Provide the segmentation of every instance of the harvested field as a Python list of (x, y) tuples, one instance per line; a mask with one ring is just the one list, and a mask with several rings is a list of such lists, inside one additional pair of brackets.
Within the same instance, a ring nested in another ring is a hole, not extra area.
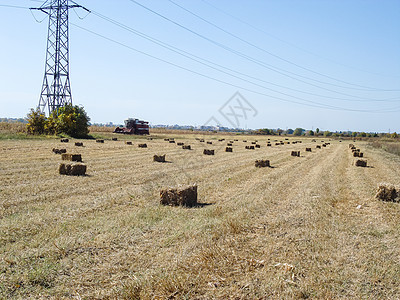
[[(125, 145), (125, 135), (118, 141), (99, 144), (94, 140), (84, 140), (85, 147), (79, 148), (88, 170), (88, 176), (62, 176), (57, 173), (61, 158), (51, 153), (52, 148), (66, 148), (68, 153), (76, 151), (75, 140), (62, 144), (59, 139), (0, 140), (0, 299), (300, 299), (400, 299), (400, 290), (397, 279), (400, 275), (400, 204), (395, 201), (383, 201), (375, 197), (381, 181), (398, 187), (400, 175), (400, 157), (378, 148), (369, 147), (359, 140), (356, 146), (364, 150), (371, 168), (354, 167), (355, 159), (346, 142), (331, 141), (331, 146), (312, 153), (303, 151), (301, 160), (288, 155), (290, 151), (299, 151), (316, 144), (305, 138), (300, 143), (249, 151), (244, 149), (241, 136), (231, 136), (240, 140), (240, 146), (232, 153), (224, 153), (225, 143), (215, 143), (215, 155), (211, 157), (203, 155), (204, 144), (190, 134), (179, 137), (184, 143), (193, 145), (193, 151), (185, 151), (166, 142), (163, 135), (155, 136), (152, 141), (137, 139), (138, 143), (146, 142), (154, 153)], [(160, 205), (160, 190), (185, 185), (198, 184), (197, 206), (191, 208)], [(254, 168), (255, 160), (266, 157), (273, 163), (273, 168)], [(152, 163), (152, 155), (158, 152), (167, 155), (169, 163)], [(259, 139), (262, 145), (268, 138), (245, 136), (250, 140)]]

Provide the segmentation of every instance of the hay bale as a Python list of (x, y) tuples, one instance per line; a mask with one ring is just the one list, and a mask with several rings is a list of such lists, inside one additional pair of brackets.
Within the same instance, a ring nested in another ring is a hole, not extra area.
[(53, 153), (58, 154), (62, 154), (67, 152), (67, 150), (65, 149), (60, 149), (54, 148), (52, 149)]
[(200, 142), (205, 142), (205, 140), (204, 139), (200, 139)]
[(245, 146), (245, 149), (252, 150), (256, 149), (255, 148), (254, 146)]
[(183, 146), (185, 144), (183, 142), (179, 142), (178, 141), (177, 146)]
[(181, 206), (192, 207), (197, 205), (197, 185), (190, 186), (182, 187), (166, 189), (160, 191), (160, 204), (164, 205), (175, 206)]
[(324, 144), (321, 146), (325, 147), (328, 145)]
[(75, 146), (82, 147), (83, 147), (83, 142), (75, 142)]
[(145, 144), (138, 144), (138, 147), (141, 148), (147, 148), (147, 144), (143, 143)]
[(165, 138), (164, 141), (169, 141), (169, 139), (167, 138)]
[(398, 189), (397, 191), (394, 185), (382, 183), (378, 185), (377, 194), (376, 192), (375, 198), (376, 198), (382, 201), (393, 202), (399, 202), (400, 199), (396, 199), (399, 197), (400, 197), (400, 192)]
[(175, 143), (175, 141), (173, 140), (169, 140), (169, 143)]
[(367, 162), (366, 160), (362, 160), (360, 159), (355, 162), (355, 166), (360, 167), (367, 167)]
[(227, 143), (227, 146), (232, 146), (234, 144), (230, 143)]
[(214, 150), (212, 150), (204, 149), (203, 154), (206, 155), (214, 155)]
[(112, 138), (112, 141), (117, 141), (119, 139), (117, 138)]
[(62, 163), (59, 167), (59, 173), (60, 175), (79, 176), (84, 176), (86, 173), (87, 168), (86, 165), (80, 164), (66, 164)]
[(234, 139), (234, 141), (240, 141), (238, 139)]
[(183, 144), (182, 149), (191, 150), (191, 146), (189, 145), (184, 145)]
[(357, 151), (353, 152), (353, 157), (359, 157), (359, 152), (355, 152)]
[(321, 147), (322, 146), (318, 145), (317, 144), (316, 149), (321, 149)]
[(207, 141), (207, 144), (212, 144), (212, 142), (211, 141)]
[(363, 157), (363, 153), (361, 152), (359, 152), (358, 155), (358, 157), (362, 158)]
[(291, 151), (291, 156), (300, 157), (300, 151)]
[(65, 138), (63, 139), (61, 139), (61, 143), (68, 143), (69, 141), (69, 139)]
[(256, 145), (256, 142), (251, 142), (251, 144)]
[(257, 144), (255, 146), (256, 148), (260, 148), (261, 146)]
[(225, 141), (225, 139), (220, 139), (217, 141), (221, 142)]
[(153, 138), (149, 138), (151, 137), (147, 138), (147, 140), (151, 140), (149, 141), (153, 140)]
[(233, 148), (231, 147), (226, 147), (225, 152), (233, 152)]
[(277, 143), (275, 143), (276, 146), (281, 145), (278, 141)]
[(242, 141), (246, 143), (247, 141), (248, 140), (244, 140)]
[(126, 141), (125, 144), (130, 145), (132, 145), (132, 142), (130, 141)]
[(255, 167), (260, 167), (258, 168), (265, 167), (270, 167), (270, 161), (268, 160), (256, 160), (255, 163)]
[(312, 149), (310, 148), (306, 148), (306, 152), (312, 152)]
[(269, 143), (266, 145), (269, 147), (273, 146)]
[(164, 155), (154, 155), (153, 157), (153, 161), (156, 162), (166, 162), (165, 157), (166, 157), (165, 153)]
[(81, 154), (71, 154), (63, 153), (61, 156), (62, 160), (74, 161), (78, 162), (82, 162), (82, 159)]
[(104, 140), (102, 139), (98, 139), (97, 138), (96, 143), (104, 143)]

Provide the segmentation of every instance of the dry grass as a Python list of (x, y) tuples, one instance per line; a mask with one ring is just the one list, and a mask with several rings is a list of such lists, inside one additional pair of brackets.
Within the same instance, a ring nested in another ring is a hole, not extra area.
[[(192, 152), (162, 141), (172, 136), (161, 135), (150, 142), (143, 136), (141, 141), (149, 144), (150, 152), (125, 145), (124, 140), (99, 144), (94, 140), (86, 141), (80, 150), (88, 167), (88, 177), (59, 176), (57, 169), (61, 158), (51, 153), (52, 148), (66, 147), (68, 152), (75, 151), (74, 141), (64, 145), (57, 140), (0, 140), (0, 298), (33, 299), (284, 299), (310, 298), (315, 299), (399, 299), (400, 253), (400, 204), (375, 200), (377, 184), (382, 181), (397, 185), (400, 177), (400, 158), (379, 149), (371, 148), (364, 152), (371, 168), (357, 168), (352, 165), (354, 159), (347, 143), (332, 142), (331, 146), (314, 152), (306, 152), (301, 159), (289, 156), (287, 151), (298, 151), (313, 143), (305, 138), (304, 143), (266, 147), (252, 151), (245, 150), (242, 141), (233, 153), (224, 153), (225, 143), (216, 141), (211, 145), (216, 151), (213, 157), (202, 155), (204, 146), (192, 134), (175, 137), (192, 146)], [(169, 186), (193, 184), (198, 184), (198, 208), (188, 208), (159, 205), (159, 190)], [(272, 160), (274, 168), (254, 168), (254, 161), (261, 156)], [(155, 151), (166, 153), (170, 163), (158, 164), (151, 162)], [(261, 145), (268, 139), (257, 136)], [(357, 141), (357, 147), (364, 147), (363, 143)]]
[(367, 144), (375, 148), (382, 149), (390, 153), (400, 156), (400, 142), (383, 142), (377, 141)]

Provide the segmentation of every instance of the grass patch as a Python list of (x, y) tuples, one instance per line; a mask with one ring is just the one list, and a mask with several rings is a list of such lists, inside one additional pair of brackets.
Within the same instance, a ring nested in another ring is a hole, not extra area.
[(374, 141), (376, 142), (369, 143), (369, 145), (375, 148), (384, 150), (384, 151), (400, 156), (400, 143), (398, 142), (388, 142)]

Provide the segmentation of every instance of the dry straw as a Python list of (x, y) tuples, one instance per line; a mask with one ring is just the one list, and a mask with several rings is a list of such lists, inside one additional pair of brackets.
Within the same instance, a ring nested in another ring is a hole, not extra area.
[(270, 161), (268, 160), (256, 160), (255, 163), (255, 167), (260, 167), (258, 168), (265, 167), (270, 167)]
[(53, 153), (57, 154), (61, 154), (66, 153), (66, 149), (58, 149), (54, 148), (52, 149)]
[(79, 164), (66, 164), (62, 163), (59, 167), (59, 174), (61, 175), (78, 176), (82, 176), (86, 174), (87, 167), (85, 166), (87, 165)]
[(165, 189), (160, 191), (160, 202), (162, 205), (177, 206), (181, 206), (192, 207), (197, 205), (197, 185), (193, 185), (189, 186), (181, 187)]
[(215, 155), (214, 150), (212, 150), (204, 149), (203, 154), (206, 155), (214, 155), (214, 153)]
[(367, 167), (367, 162), (366, 160), (362, 160), (360, 159), (355, 162), (355, 166), (362, 167)]
[(156, 162), (166, 162), (165, 157), (166, 157), (165, 153), (164, 155), (154, 155), (153, 157), (153, 161)]
[(377, 192), (375, 196), (378, 200), (389, 202), (399, 202), (400, 200), (400, 190), (397, 186), (397, 190), (394, 185), (386, 183), (382, 183), (378, 185)]
[(74, 161), (78, 162), (82, 162), (82, 159), (81, 154), (71, 154), (63, 153), (61, 156), (62, 160)]
[(291, 156), (300, 157), (300, 151), (291, 151)]

